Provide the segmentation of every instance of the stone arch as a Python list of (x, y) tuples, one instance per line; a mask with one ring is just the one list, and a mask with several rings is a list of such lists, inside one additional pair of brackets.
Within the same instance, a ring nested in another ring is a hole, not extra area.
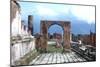
[(42, 46), (44, 46), (42, 48), (45, 52), (47, 49), (47, 44), (48, 34), (48, 30), (50, 26), (56, 24), (60, 25), (63, 29), (64, 33), (63, 31), (63, 37), (64, 43), (63, 48), (64, 46), (64, 51), (69, 51), (70, 49), (70, 26), (71, 28), (70, 23), (69, 21), (54, 21), (42, 20), (41, 23), (40, 27), (41, 25), (40, 30), (42, 37), (43, 41), (42, 44), (43, 42)]
[(47, 28), (48, 30), (51, 26), (56, 25), (57, 25), (61, 27), (64, 33), (64, 30), (63, 25), (62, 25), (58, 23), (54, 23), (50, 24)]
[(48, 32), (50, 28), (55, 25), (60, 27), (62, 30), (64, 34), (64, 28), (59, 24), (51, 24), (48, 28)]

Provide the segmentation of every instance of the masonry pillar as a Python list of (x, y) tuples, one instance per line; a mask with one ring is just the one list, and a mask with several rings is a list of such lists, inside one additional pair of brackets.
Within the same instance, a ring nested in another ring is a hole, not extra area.
[(47, 26), (45, 21), (41, 21), (41, 26), (42, 24), (41, 29), (42, 38), (41, 45), (41, 49), (42, 47), (41, 52), (46, 52), (47, 50)]
[(71, 46), (70, 45), (70, 23), (65, 23), (64, 26), (64, 51), (70, 51)]
[(34, 16), (30, 15), (28, 17), (28, 29), (29, 35), (30, 33), (33, 37), (33, 17)]

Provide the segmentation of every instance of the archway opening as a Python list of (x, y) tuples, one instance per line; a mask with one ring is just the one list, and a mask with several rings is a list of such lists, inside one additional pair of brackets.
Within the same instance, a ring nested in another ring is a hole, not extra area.
[(58, 24), (53, 24), (49, 26), (48, 29), (48, 52), (62, 52), (63, 50), (63, 40), (64, 30), (62, 26)]
[[(63, 51), (64, 52), (69, 52), (71, 47), (70, 46), (70, 22), (68, 21), (52, 21), (42, 20), (41, 23), (41, 29), (40, 27), (41, 31), (41, 36), (42, 34), (41, 41), (41, 46), (40, 47), (42, 52), (47, 52), (48, 50), (48, 39), (49, 41), (48, 34), (48, 30), (50, 27), (51, 26), (55, 24), (57, 24), (59, 26), (60, 25), (62, 27), (63, 31), (64, 35), (63, 33), (63, 38), (61, 39), (64, 39), (59, 41), (62, 41), (63, 45), (62, 43), (63, 47), (62, 45)], [(51, 48), (50, 50), (52, 50)], [(54, 29), (53, 28), (53, 30), (54, 30)], [(62, 52), (62, 51), (61, 50), (61, 52)]]

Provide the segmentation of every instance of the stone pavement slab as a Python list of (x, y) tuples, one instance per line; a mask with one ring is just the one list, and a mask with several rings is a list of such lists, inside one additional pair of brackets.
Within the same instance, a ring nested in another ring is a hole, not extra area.
[(79, 62), (86, 61), (85, 59), (75, 53), (75, 52), (72, 51), (68, 53), (60, 53), (56, 52), (52, 53), (45, 53), (41, 54), (34, 59), (33, 60), (33, 61), (29, 63), (32, 64), (50, 64), (63, 63), (75, 62)]

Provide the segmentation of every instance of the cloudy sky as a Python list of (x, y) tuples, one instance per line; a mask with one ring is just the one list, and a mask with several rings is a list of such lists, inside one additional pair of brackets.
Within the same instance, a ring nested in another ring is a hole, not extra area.
[[(93, 6), (88, 6), (76, 5), (62, 4), (45, 3), (41, 3), (27, 2), (19, 2), (19, 3), (21, 7), (21, 14), (22, 20), (24, 20), (27, 26), (28, 15), (33, 15), (34, 17), (34, 23), (33, 21), (34, 25), (34, 30), (35, 28), (34, 32), (39, 32), (40, 30), (39, 31), (40, 27), (39, 29), (40, 25), (40, 20), (58, 20), (67, 21), (71, 21), (71, 22), (73, 26), (73, 23), (83, 24), (85, 23), (91, 27), (92, 24), (95, 24), (95, 7)], [(51, 28), (51, 30), (54, 29), (54, 28), (59, 26), (56, 25), (55, 26)], [(57, 28), (55, 29), (59, 29), (57, 31), (61, 32), (60, 28)], [(89, 29), (88, 32), (90, 29), (89, 27)], [(38, 30), (37, 28), (38, 26)], [(83, 33), (85, 33), (84, 31)]]

